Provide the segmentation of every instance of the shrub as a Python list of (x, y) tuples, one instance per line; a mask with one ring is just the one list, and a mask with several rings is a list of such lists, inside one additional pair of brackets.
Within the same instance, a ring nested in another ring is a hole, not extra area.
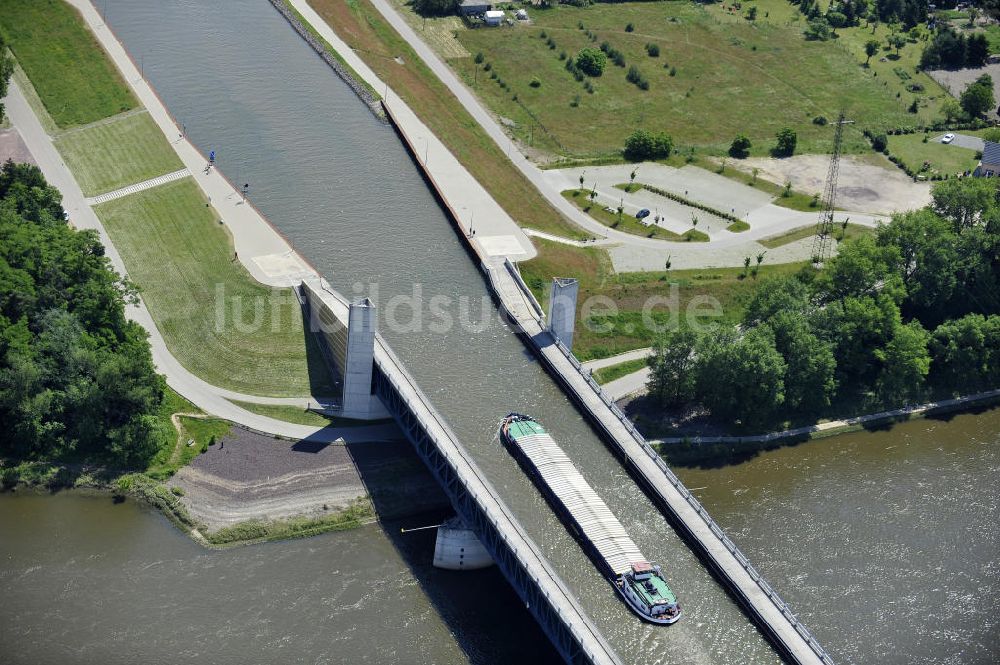
[(820, 126), (824, 126), (828, 124), (828, 119), (824, 116), (820, 115), (813, 118), (812, 120), (813, 124)]
[(181, 487), (177, 486), (173, 486), (169, 489), (173, 495), (180, 497), (185, 495), (185, 491)]
[(615, 65), (624, 68), (626, 63), (624, 56), (620, 51), (615, 51), (612, 59)]
[(490, 62), (486, 62), (483, 68), (485, 72), (486, 71), (490, 71), (492, 69), (492, 65)]
[(729, 151), (730, 156), (741, 159), (745, 158), (749, 155), (749, 151), (752, 145), (750, 139), (744, 135), (740, 134), (735, 137), (731, 144)]
[(669, 76), (673, 77), (676, 76), (677, 71), (676, 68), (677, 67), (671, 67), (669, 72)]
[(567, 56), (567, 54), (565, 51), (561, 51), (559, 55), (559, 60), (566, 60)]
[(871, 138), (872, 146), (875, 151), (885, 153), (888, 145), (886, 133), (881, 133), (872, 136)]
[(481, 64), (484, 60), (484, 56), (482, 52), (477, 52), (474, 58), (474, 62), (477, 64)]
[(647, 54), (651, 57), (659, 57), (660, 53), (660, 48), (658, 44), (652, 43), (647, 43), (646, 48)]
[(602, 75), (607, 61), (607, 56), (599, 49), (587, 47), (581, 50), (577, 55), (575, 61), (575, 66), (581, 71), (590, 76), (597, 77)]
[(774, 150), (774, 155), (785, 157), (790, 156), (794, 153), (797, 143), (797, 134), (791, 128), (784, 128), (776, 134), (776, 144)]
[(539, 88), (541, 85), (541, 81), (537, 78), (539, 77), (533, 77), (529, 83), (530, 86), (534, 88)]
[(628, 23), (625, 27), (625, 31), (628, 32), (633, 32), (634, 28), (633, 24), (632, 23)]
[(646, 159), (658, 159), (668, 157), (673, 149), (672, 139), (664, 132), (654, 134), (642, 129), (634, 131), (626, 140), (623, 153), (626, 158), (632, 161), (640, 161)]

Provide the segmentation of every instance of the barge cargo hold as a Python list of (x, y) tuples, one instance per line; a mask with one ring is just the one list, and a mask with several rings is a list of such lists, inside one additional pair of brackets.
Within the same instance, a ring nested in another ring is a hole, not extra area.
[(616, 590), (634, 611), (648, 621), (659, 624), (675, 623), (681, 616), (680, 606), (663, 576), (660, 567), (648, 562), (615, 516), (582, 476), (565, 453), (537, 421), (523, 414), (511, 413), (500, 424), (500, 438), (527, 472)]

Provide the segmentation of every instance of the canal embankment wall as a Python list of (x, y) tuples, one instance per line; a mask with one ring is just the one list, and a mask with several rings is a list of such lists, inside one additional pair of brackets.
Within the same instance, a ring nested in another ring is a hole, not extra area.
[(527, 345), (588, 418), (602, 438), (670, 521), (781, 654), (791, 663), (832, 665), (832, 659), (776, 592), (761, 576), (643, 437), (610, 397), (606, 396), (569, 350), (549, 334), (535, 303), (524, 294), (531, 294), (512, 262), (503, 257), (490, 257), (465, 229), (456, 211), (462, 205), (450, 197), (426, 159), (422, 160), (404, 124), (398, 122), (389, 105), (384, 105), (387, 116), (451, 221), (456, 232), (478, 264), (485, 277), (492, 296)]
[(386, 119), (381, 106), (379, 97), (348, 65), (337, 58), (309, 28), (305, 25), (296, 11), (283, 0), (269, 0), (276, 10), (288, 21), (293, 28), (309, 45), (326, 64), (341, 78), (372, 112), (376, 117), (383, 121)]

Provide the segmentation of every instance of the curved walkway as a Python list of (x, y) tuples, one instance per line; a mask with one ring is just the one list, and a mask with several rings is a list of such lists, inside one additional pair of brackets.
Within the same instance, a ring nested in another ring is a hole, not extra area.
[[(756, 253), (763, 249), (752, 237), (734, 233), (724, 249), (717, 243), (680, 243), (637, 236), (606, 227), (563, 198), (560, 191), (570, 188), (553, 184), (551, 173), (541, 169), (527, 159), (490, 113), (458, 78), (453, 71), (417, 34), (401, 16), (389, 0), (371, 0), (373, 5), (393, 28), (402, 36), (431, 70), (445, 85), (498, 146), (512, 156), (511, 161), (554, 208), (593, 235), (610, 239), (621, 246), (612, 255), (617, 270), (642, 270), (662, 266), (662, 256), (673, 251), (672, 262), (675, 269), (742, 265), (743, 256)], [(381, 89), (386, 85), (376, 78), (354, 52), (342, 42), (308, 4), (307, 0), (289, 0), (295, 7), (367, 81)], [(781, 219), (787, 219), (790, 212), (796, 218), (781, 225), (774, 224), (767, 235), (815, 222), (816, 214), (795, 212), (776, 206), (769, 206), (764, 214), (781, 214)], [(623, 255), (633, 249), (637, 251), (635, 257)], [(751, 227), (760, 220), (750, 217)], [(521, 260), (513, 255), (510, 260)], [(641, 169), (653, 165), (640, 165)], [(787, 249), (780, 254), (790, 254)], [(804, 222), (800, 215), (808, 217)], [(862, 216), (853, 214), (852, 219)], [(624, 167), (631, 170), (634, 165)]]
[[(186, 370), (171, 353), (142, 300), (136, 305), (127, 307), (126, 314), (148, 332), (153, 359), (157, 370), (165, 375), (168, 385), (204, 411), (261, 432), (293, 438), (327, 442), (340, 441), (379, 441), (399, 438), (393, 425), (376, 425), (344, 428), (308, 426), (284, 422), (250, 412), (231, 403), (229, 398), (251, 402), (287, 404), (289, 402), (236, 393), (209, 384)], [(62, 193), (63, 204), (76, 228), (96, 230), (115, 269), (123, 275), (127, 275), (124, 263), (72, 174), (62, 159), (16, 82), (11, 81), (5, 103), (7, 114), (48, 181)], [(246, 256), (254, 256), (253, 250), (291, 249), (275, 231), (269, 240), (265, 234), (271, 228), (250, 206), (240, 207), (241, 219), (237, 225), (227, 216), (234, 206), (222, 206), (219, 211), (230, 227), (241, 251), (247, 246)], [(223, 186), (228, 184), (221, 176), (215, 175), (207, 189), (204, 184), (209, 176), (196, 178), (200, 185), (217, 200), (225, 198)], [(266, 283), (287, 285), (287, 278), (278, 280), (265, 274), (254, 266), (246, 265), (257, 278)], [(91, 19), (97, 15), (92, 6), (79, 0), (70, 0), (94, 26)], [(143, 103), (159, 105), (159, 101), (146, 86), (148, 93), (139, 97)], [(134, 84), (138, 71), (131, 73), (123, 68), (126, 78)], [(149, 110), (158, 121), (167, 113), (160, 105), (159, 113)], [(193, 155), (178, 150), (188, 167)], [(292, 405), (304, 405), (308, 398), (292, 398)], [(105, 31), (102, 43), (109, 37)], [(249, 217), (258, 217), (255, 224)]]

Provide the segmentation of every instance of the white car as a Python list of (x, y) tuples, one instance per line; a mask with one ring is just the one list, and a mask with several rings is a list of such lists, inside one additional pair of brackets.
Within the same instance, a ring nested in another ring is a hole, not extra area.
[(941, 139), (941, 143), (946, 144), (948, 144), (952, 142), (955, 138), (955, 134), (951, 133), (949, 133), (944, 135)]

